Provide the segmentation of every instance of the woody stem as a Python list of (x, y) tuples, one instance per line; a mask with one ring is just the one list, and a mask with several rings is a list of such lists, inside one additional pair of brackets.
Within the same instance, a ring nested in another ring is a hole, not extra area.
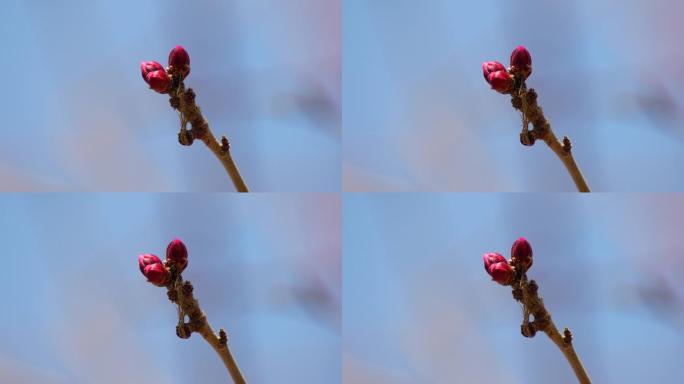
[[(532, 145), (537, 138), (543, 140), (562, 162), (570, 175), (575, 185), (579, 192), (590, 192), (590, 189), (572, 154), (572, 145), (569, 138), (565, 136), (562, 142), (557, 138), (537, 101), (537, 95), (534, 89), (527, 90), (523, 81), (512, 94), (512, 105), (523, 114), (524, 124), (523, 131), (521, 134), (521, 142), (525, 145)], [(531, 132), (526, 130), (528, 120), (532, 124), (534, 129)]]
[(565, 328), (563, 336), (561, 335), (552, 319), (550, 314), (545, 307), (542, 299), (538, 294), (538, 288), (537, 283), (533, 280), (528, 281), (525, 272), (522, 275), (517, 277), (513, 285), (513, 297), (518, 301), (522, 303), (525, 311), (533, 316), (534, 321), (528, 322), (527, 318), (523, 318), (523, 324), (521, 328), (523, 335), (527, 337), (533, 337), (537, 331), (544, 332), (554, 343), (560, 350), (570, 365), (580, 384), (591, 384), (591, 381), (579, 357), (574, 349), (572, 341), (572, 335), (569, 329)]
[[(181, 318), (177, 328), (177, 335), (181, 338), (189, 338), (193, 332), (199, 333), (210, 345), (219, 356), (226, 367), (234, 383), (238, 384), (242, 384), (246, 383), (237, 363), (232, 354), (228, 346), (226, 332), (221, 327), (218, 336), (213, 330), (207, 319), (205, 314), (201, 309), (198, 302), (194, 297), (193, 292), (193, 287), (190, 281), (183, 282), (182, 278), (179, 274), (175, 281), (167, 286), (169, 299), (180, 307), (181, 314)], [(186, 315), (189, 319), (189, 322), (185, 324), (184, 319)]]
[[(563, 354), (573, 370), (580, 384), (591, 384), (589, 377), (579, 357), (574, 349), (572, 342), (566, 342), (566, 339), (562, 336), (553, 322), (552, 320), (543, 331), (550, 338)], [(565, 334), (570, 334), (568, 329), (566, 327)]]
[[(170, 100), (172, 107), (180, 111), (182, 122), (182, 126), (179, 135), (179, 142), (183, 145), (191, 145), (194, 139), (200, 139), (219, 160), (230, 177), (235, 187), (238, 192), (249, 192), (247, 185), (241, 175), (238, 167), (231, 155), (230, 144), (226, 136), (222, 136), (220, 143), (216, 138), (210, 128), (208, 122), (201, 112), (195, 101), (196, 96), (192, 88), (185, 89), (183, 83), (180, 82)], [(192, 130), (185, 129), (185, 121), (191, 124)]]

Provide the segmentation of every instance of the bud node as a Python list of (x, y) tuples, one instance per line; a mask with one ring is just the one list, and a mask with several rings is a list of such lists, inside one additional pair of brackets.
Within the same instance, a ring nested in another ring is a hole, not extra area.
[(563, 341), (565, 345), (571, 345), (573, 337), (571, 331), (566, 327), (563, 332)]
[[(180, 239), (176, 238), (169, 243), (166, 250), (166, 258), (169, 263), (174, 266), (177, 272), (180, 273), (184, 270), (188, 262), (188, 252), (186, 246)], [(189, 130), (181, 129), (179, 136), (179, 142), (183, 145), (192, 145), (193, 135)]]
[(522, 301), (523, 299), (523, 294), (522, 289), (518, 288), (516, 288), (512, 290), (512, 292), (513, 298), (517, 301)]
[(177, 110), (178, 109), (180, 108), (180, 98), (177, 96), (171, 96), (169, 100), (171, 107)]
[(520, 141), (522, 145), (527, 146), (533, 146), (535, 142), (536, 139), (534, 134), (533, 131), (525, 131), (520, 133)]
[(226, 136), (224, 134), (221, 138), (221, 145), (220, 143), (221, 149), (221, 153), (224, 154), (228, 152), (230, 148), (230, 144)]
[(182, 289), (183, 293), (185, 296), (189, 296), (192, 295), (193, 289), (193, 287), (190, 281), (185, 281), (183, 284)]
[(190, 130), (185, 129), (181, 129), (181, 130), (178, 134), (178, 140), (181, 145), (186, 146), (190, 146), (193, 144), (194, 138), (193, 132)]
[(179, 338), (186, 339), (190, 338), (192, 332), (188, 324), (180, 324), (176, 326), (176, 333)]
[(533, 252), (531, 246), (525, 238), (521, 237), (513, 243), (511, 251), (511, 264), (515, 266), (520, 268), (525, 271), (529, 269), (532, 265), (532, 260)]
[(189, 104), (194, 103), (196, 96), (196, 95), (193, 89), (192, 88), (188, 88), (185, 92), (184, 95), (185, 101)]
[(189, 55), (185, 49), (179, 45), (170, 51), (168, 59), (169, 68), (169, 72), (179, 75), (183, 80), (190, 72), (190, 60)]
[(525, 337), (531, 338), (535, 336), (537, 331), (534, 325), (534, 323), (526, 322), (521, 325), (521, 334)]
[(572, 146), (570, 139), (566, 136), (564, 136), (562, 143), (563, 150), (567, 153), (571, 152)]
[(222, 328), (220, 328), (219, 333), (219, 344), (223, 346), (226, 346), (227, 344), (227, 335), (224, 329)]

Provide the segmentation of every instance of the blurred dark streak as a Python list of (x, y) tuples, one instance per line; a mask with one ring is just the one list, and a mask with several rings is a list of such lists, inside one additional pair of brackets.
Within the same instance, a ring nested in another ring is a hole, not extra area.
[(299, 305), (306, 313), (330, 327), (335, 329), (339, 329), (341, 322), (341, 302), (340, 297), (333, 292), (325, 283), (324, 279), (320, 275), (308, 274), (306, 275), (301, 275), (298, 282), (285, 288), (292, 293), (295, 303)]
[(287, 113), (300, 113), (306, 117), (312, 122), (313, 126), (328, 133), (337, 136), (341, 135), (340, 126), (341, 113), (339, 105), (331, 94), (319, 83), (317, 83), (313, 78), (300, 82), (301, 86), (300, 88), (284, 95), (283, 97), (277, 100), (277, 111)]
[(636, 103), (643, 113), (652, 123), (653, 127), (679, 138), (684, 138), (684, 132), (681, 127), (682, 115), (681, 109), (672, 95), (662, 83), (654, 81), (640, 87), (643, 91), (633, 96)]
[[(279, 119), (304, 117), (310, 121), (312, 125), (304, 125), (337, 137), (341, 135), (340, 123), (341, 115), (340, 107), (335, 95), (322, 84), (313, 78), (306, 78), (298, 80), (293, 84), (285, 84), (284, 79), (284, 74), (274, 69), (269, 71), (261, 71), (257, 74), (253, 71), (242, 71), (226, 75), (221, 79), (214, 79), (210, 83), (204, 81), (205, 77), (200, 78), (198, 82), (204, 89), (202, 105), (206, 110), (214, 113), (220, 110), (220, 115), (214, 118), (224, 118), (230, 123), (238, 122), (247, 124), (254, 119), (255, 115), (263, 112), (259, 110), (259, 106), (263, 104), (266, 113), (271, 114)], [(280, 89), (274, 93), (272, 89), (274, 83), (282, 83)]]
[(684, 328), (684, 299), (677, 290), (665, 277), (657, 275), (649, 276), (647, 281), (635, 287), (636, 295), (643, 305), (654, 314), (657, 318), (668, 322), (673, 326), (679, 328)]

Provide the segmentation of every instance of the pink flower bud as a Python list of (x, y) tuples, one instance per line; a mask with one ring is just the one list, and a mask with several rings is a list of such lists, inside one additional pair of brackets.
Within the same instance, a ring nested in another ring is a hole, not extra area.
[(514, 85), (514, 78), (505, 70), (504, 70), (491, 73), (488, 78), (488, 81), (492, 88), (498, 92), (504, 94), (509, 93), (512, 89)]
[(499, 253), (485, 253), (483, 258), (485, 266), (485, 271), (493, 278), (491, 279), (502, 285), (508, 285), (512, 283), (515, 276), (515, 271), (508, 263), (505, 257)]
[(168, 62), (170, 67), (170, 71), (173, 73), (177, 72), (181, 75), (183, 79), (189, 74), (190, 70), (190, 60), (189, 55), (185, 49), (179, 45), (172, 49), (169, 55)]
[(497, 263), (503, 262), (506, 263), (507, 261), (504, 256), (498, 253), (486, 253), (483, 257), (484, 261), (484, 265), (485, 271), (489, 273), (489, 270), (491, 266)]
[(154, 71), (147, 74), (146, 81), (149, 85), (151, 89), (155, 90), (157, 92), (162, 94), (167, 93), (171, 85), (171, 80), (165, 70), (161, 68), (161, 70)]
[(503, 64), (497, 61), (487, 61), (489, 62), (484, 62), (482, 65), (484, 78), (489, 84), (489, 79), (488, 79), (490, 74), (499, 71), (505, 71), (506, 69)]
[(177, 238), (171, 241), (167, 247), (166, 254), (166, 258), (169, 263), (175, 266), (178, 272), (182, 272), (187, 265), (188, 261), (188, 254), (187, 249), (185, 245), (180, 239)]
[(483, 256), (484, 262), (484, 266), (487, 273), (492, 276), (493, 280), (503, 285), (508, 285), (512, 283), (515, 275), (515, 271), (508, 263), (504, 256), (498, 253), (487, 253)]
[(532, 266), (533, 258), (532, 260), (533, 252), (531, 246), (525, 238), (521, 237), (513, 243), (511, 251), (511, 263), (514, 265), (520, 265), (524, 270), (528, 270)]
[(510, 285), (513, 281), (515, 274), (515, 270), (506, 262), (500, 262), (492, 265), (488, 271), (493, 280), (502, 285)]
[(142, 62), (141, 63), (141, 70), (143, 81), (144, 79), (147, 83), (147, 75), (152, 72), (160, 70), (164, 70), (164, 68), (159, 62), (153, 61), (144, 61)]
[(513, 51), (510, 58), (511, 73), (515, 74), (520, 73), (524, 76), (525, 80), (532, 72), (532, 59), (530, 54), (524, 46), (521, 45), (516, 48)]
[(167, 282), (169, 278), (169, 272), (163, 264), (161, 260), (155, 255), (149, 254), (141, 254), (138, 259), (141, 272), (147, 278), (149, 282), (157, 286), (164, 286)]

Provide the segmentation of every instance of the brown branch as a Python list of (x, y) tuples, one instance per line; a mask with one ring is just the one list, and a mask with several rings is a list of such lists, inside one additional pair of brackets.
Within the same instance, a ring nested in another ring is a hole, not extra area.
[[(572, 344), (572, 335), (569, 329), (565, 327), (563, 335), (561, 335), (544, 305), (542, 298), (539, 297), (537, 284), (533, 279), (528, 282), (526, 274), (523, 272), (517, 275), (515, 280), (512, 285), (513, 289), (513, 297), (523, 305), (524, 314), (520, 332), (526, 337), (533, 337), (537, 331), (543, 332), (550, 338), (563, 354), (573, 370), (580, 384), (591, 384), (590, 379)], [(533, 318), (533, 322), (529, 320), (530, 314)]]
[[(523, 116), (523, 127), (520, 137), (522, 145), (530, 146), (534, 144), (535, 140), (540, 139), (544, 141), (558, 157), (563, 163), (573, 180), (577, 188), (581, 192), (590, 192), (589, 187), (582, 174), (572, 154), (572, 146), (569, 139), (566, 135), (561, 143), (557, 138), (537, 101), (537, 95), (534, 89), (527, 90), (524, 81), (517, 77), (515, 90), (511, 93), (512, 97), (511, 101), (514, 108), (520, 111)], [(528, 130), (528, 122), (532, 124), (534, 130)]]
[[(221, 142), (219, 143), (210, 128), (207, 120), (205, 119), (195, 101), (195, 94), (191, 87), (185, 90), (182, 80), (173, 89), (170, 93), (170, 103), (173, 108), (179, 111), (181, 120), (181, 129), (178, 136), (180, 144), (188, 146), (191, 145), (194, 139), (201, 139), (222, 164), (224, 168), (229, 175), (235, 187), (238, 192), (249, 192), (248, 188), (240, 173), (238, 168), (231, 155), (229, 142), (225, 135), (221, 137)], [(186, 123), (190, 123), (191, 129), (186, 129)]]
[[(220, 329), (218, 337), (214, 332), (193, 294), (193, 287), (190, 281), (183, 281), (181, 275), (177, 274), (176, 279), (167, 285), (169, 300), (178, 305), (179, 311), (179, 323), (176, 329), (177, 336), (184, 339), (189, 338), (193, 332), (199, 333), (211, 346), (221, 358), (235, 384), (244, 384), (246, 382), (227, 344), (227, 335), (223, 328)], [(189, 320), (186, 324), (185, 320), (186, 315)]]

